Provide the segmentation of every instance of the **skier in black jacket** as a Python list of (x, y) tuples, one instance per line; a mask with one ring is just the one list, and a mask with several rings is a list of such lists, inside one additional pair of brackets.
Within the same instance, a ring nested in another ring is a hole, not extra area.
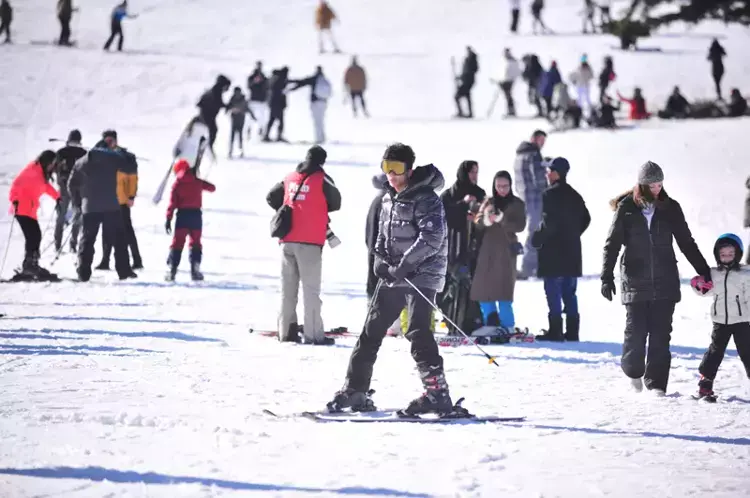
[(387, 179), (387, 175), (382, 173), (372, 177), (372, 182), (373, 186), (378, 192), (372, 201), (368, 213), (366, 223), (366, 245), (368, 249), (368, 272), (366, 290), (369, 302), (372, 299), (378, 279), (374, 272), (374, 265), (375, 259), (374, 252), (378, 234), (380, 215), (383, 197), (386, 191)]
[[(56, 175), (61, 197), (56, 208), (57, 214), (54, 235), (55, 248), (58, 253), (61, 249), (63, 232), (68, 211), (71, 206), (71, 197), (68, 188), (68, 181), (76, 161), (85, 155), (87, 151), (81, 145), (82, 136), (79, 130), (73, 130), (69, 133), (66, 145), (57, 151), (57, 164)], [(75, 253), (77, 249), (77, 243), (81, 225), (81, 205), (73, 205), (73, 216), (71, 221), (70, 250)]]
[(712, 281), (710, 268), (694, 240), (679, 203), (668, 196), (663, 187), (664, 173), (656, 163), (648, 161), (641, 167), (636, 187), (610, 202), (615, 213), (604, 248), (601, 278), (603, 296), (610, 302), (615, 294), (614, 269), (621, 247), (625, 248), (620, 264), (621, 280), (621, 300), (626, 308), (626, 321), (621, 368), (630, 379), (634, 390), (641, 391), (645, 382), (645, 387), (663, 396), (667, 388), (671, 363), (670, 340), (672, 329), (672, 319), (676, 303), (681, 300), (680, 279), (673, 245), (674, 241), (699, 275), (707, 282)]
[[(355, 411), (374, 410), (374, 405), (368, 394), (377, 353), (388, 328), (400, 314), (405, 304), (408, 308), (409, 322), (406, 337), (411, 343), (411, 351), (425, 390), (424, 394), (410, 403), (405, 412), (411, 415), (432, 412), (443, 413), (452, 411), (453, 407), (443, 369), (443, 361), (431, 330), (431, 304), (437, 292), (443, 288), (447, 263), (447, 247), (445, 219), (443, 206), (435, 190), (441, 189), (445, 182), (439, 170), (431, 164), (413, 169), (415, 157), (411, 148), (401, 143), (391, 145), (386, 149), (381, 166), (388, 176), (389, 185), (381, 207), (378, 236), (375, 245), (375, 273), (382, 281), (371, 303), (365, 325), (350, 358), (345, 385), (328, 405), (329, 411), (340, 411), (348, 407)], [(418, 288), (418, 293), (405, 279)]]
[(215, 157), (213, 145), (216, 139), (218, 128), (217, 130), (216, 118), (220, 110), (226, 107), (223, 101), (223, 94), (230, 89), (231, 81), (225, 76), (220, 74), (212, 88), (205, 92), (201, 97), (197, 105), (200, 111), (200, 115), (207, 126), (209, 130), (209, 147), (213, 156)]
[[(473, 109), (471, 95), (471, 91), (475, 83), (476, 74), (479, 70), (478, 58), (477, 55), (470, 46), (467, 46), (467, 54), (463, 63), (461, 74), (455, 76), (457, 84), (457, 89), (454, 97), (457, 108), (457, 113), (456, 117), (465, 118), (473, 118)], [(464, 114), (460, 100), (466, 99), (468, 107), (468, 114)]]

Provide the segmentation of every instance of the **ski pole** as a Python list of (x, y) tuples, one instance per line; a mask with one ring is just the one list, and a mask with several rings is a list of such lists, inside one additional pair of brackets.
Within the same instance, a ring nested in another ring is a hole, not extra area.
[[(53, 137), (52, 137), (47, 140), (50, 142), (62, 142), (67, 143), (67, 140), (62, 139)], [(149, 162), (151, 161), (147, 158), (135, 155), (136, 159), (142, 161)], [(86, 147), (82, 145), (80, 146), (85, 150), (90, 150), (90, 147)]]
[(11, 223), (5, 250), (2, 262), (0, 265), (0, 276), (2, 275), (8, 254), (12, 235), (13, 228), (15, 221), (15, 217), (14, 217), (12, 218), (11, 219)]
[[(437, 312), (441, 312), (437, 305), (427, 298), (408, 278), (404, 278), (404, 281), (409, 285)], [(488, 359), (490, 363), (494, 364), (499, 367), (499, 364), (495, 361), (495, 357), (490, 355), (477, 344), (473, 343), (474, 346)], [(471, 338), (447, 316), (444, 316), (445, 321), (446, 320), (468, 340), (471, 341)]]

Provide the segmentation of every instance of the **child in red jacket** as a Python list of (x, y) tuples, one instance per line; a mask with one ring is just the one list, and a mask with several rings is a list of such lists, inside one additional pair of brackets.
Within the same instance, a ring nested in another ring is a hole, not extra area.
[(12, 207), (12, 212), (24, 235), (25, 241), (25, 255), (21, 270), (12, 280), (53, 280), (55, 276), (45, 269), (39, 266), (40, 248), (42, 235), (38, 220), (38, 209), (40, 205), (40, 197), (45, 193), (57, 201), (61, 198), (59, 192), (48, 182), (56, 165), (56, 152), (49, 150), (44, 150), (36, 160), (30, 163), (16, 176), (11, 185), (9, 193), (9, 197)]
[(190, 252), (191, 274), (193, 280), (203, 280), (203, 276), (199, 269), (202, 258), (201, 235), (202, 231), (202, 194), (204, 190), (211, 192), (215, 192), (215, 186), (208, 182), (197, 178), (196, 173), (185, 159), (179, 159), (174, 165), (173, 169), (176, 175), (176, 179), (172, 187), (169, 205), (167, 209), (165, 229), (168, 235), (173, 231), (171, 226), (173, 214), (177, 209), (175, 228), (168, 259), (169, 269), (165, 279), (173, 282), (180, 262), (183, 248), (187, 237), (190, 236)]

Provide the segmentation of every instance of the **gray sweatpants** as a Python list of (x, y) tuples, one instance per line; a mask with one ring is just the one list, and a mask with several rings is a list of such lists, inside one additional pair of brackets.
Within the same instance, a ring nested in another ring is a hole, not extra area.
[(320, 298), (322, 267), (322, 247), (314, 245), (297, 243), (282, 243), (282, 265), (281, 274), (282, 278), (281, 295), (282, 302), (278, 322), (278, 329), (280, 340), (288, 340), (290, 325), (298, 323), (296, 310), (298, 302), (299, 285), (301, 280), (302, 286), (304, 314), (304, 333), (306, 341), (324, 340), (324, 327), (321, 315), (321, 307), (322, 303)]

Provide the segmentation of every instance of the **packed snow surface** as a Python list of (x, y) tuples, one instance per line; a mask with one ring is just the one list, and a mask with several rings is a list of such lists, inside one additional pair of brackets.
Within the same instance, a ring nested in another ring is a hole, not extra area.
[[(635, 184), (638, 165), (649, 159), (664, 167), (666, 191), (681, 202), (698, 245), (711, 262), (714, 238), (729, 230), (741, 234), (750, 123), (747, 118), (674, 122), (654, 120), (611, 131), (580, 130), (550, 135), (543, 153), (570, 159), (569, 181), (584, 196), (593, 221), (583, 237), (584, 277), (579, 285), (582, 343), (488, 346), (498, 368), (473, 347), (442, 348), (451, 393), (475, 413), (528, 417), (520, 423), (439, 426), (406, 424), (319, 424), (305, 420), (272, 419), (260, 411), (265, 408), (281, 413), (321, 409), (341, 385), (354, 338), (339, 339), (333, 348), (289, 345), (249, 334), (248, 327), (273, 328), (279, 301), (280, 251), (268, 234), (267, 190), (302, 159), (312, 137), (308, 88), (289, 94), (286, 134), (293, 144), (262, 144), (254, 134), (244, 159), (227, 160), (229, 118), (219, 115), (218, 163), (202, 168), (218, 191), (204, 196), (204, 283), (190, 283), (186, 257), (175, 284), (162, 281), (170, 238), (164, 232), (164, 202), (155, 207), (150, 200), (171, 159), (172, 147), (201, 93), (221, 71), (242, 87), (256, 60), (264, 60), (266, 71), (288, 64), (292, 78), (308, 76), (319, 63), (336, 85), (328, 112), (328, 171), (343, 194), (343, 210), (332, 215), (332, 226), (344, 244), (324, 251), (323, 314), (326, 325), (360, 331), (366, 311), (364, 217), (374, 192), (370, 181), (386, 144), (399, 140), (414, 146), (419, 164), (435, 163), (451, 184), (461, 159), (480, 161), (480, 184), (488, 191), (495, 171), (512, 168), (515, 148), (536, 128), (550, 125), (534, 118), (522, 82), (515, 86), (520, 118), (504, 121), (502, 97), (492, 119), (485, 118), (504, 46), (517, 54), (538, 53), (545, 68), (556, 59), (565, 78), (585, 51), (597, 73), (606, 54), (615, 57), (616, 87), (627, 96), (639, 85), (654, 112), (677, 84), (689, 99), (713, 96), (707, 47), (715, 35), (727, 50), (725, 86), (750, 90), (749, 31), (711, 23), (690, 30), (680, 24), (640, 43), (645, 51), (622, 53), (614, 36), (580, 36), (582, 2), (559, 0), (544, 11), (554, 36), (531, 36), (528, 6), (523, 7), (520, 35), (508, 36), (508, 2), (484, 0), (338, 2), (333, 5), (342, 22), (333, 26), (344, 55), (318, 54), (312, 0), (132, 2), (130, 9), (142, 15), (125, 21), (125, 52), (103, 53), (113, 2), (82, 2), (71, 26), (77, 49), (32, 43), (58, 37), (53, 1), (14, 2), (14, 44), (0, 47), (0, 196), (5, 199), (13, 176), (55, 138), (79, 127), (90, 146), (104, 128), (117, 128), (121, 143), (144, 158), (133, 216), (146, 268), (137, 279), (119, 283), (114, 272), (96, 271), (90, 283), (2, 284), (0, 292), (0, 420), (0, 497), (207, 496), (579, 497), (584, 496), (742, 497), (750, 494), (750, 388), (732, 344), (714, 385), (721, 398), (714, 406), (694, 401), (699, 363), (710, 340), (709, 304), (683, 286), (683, 299), (675, 311), (670, 385), (665, 398), (630, 393), (619, 362), (625, 308), (600, 297), (598, 275), (603, 244), (612, 215), (607, 200)], [(386, 338), (376, 365), (373, 386), (379, 407), (401, 407), (421, 392), (405, 338)], [(476, 121), (454, 120), (450, 56), (461, 57), (467, 44), (479, 53), (480, 72), (474, 95)], [(368, 71), (370, 120), (353, 119), (340, 82), (353, 53)], [(515, 297), (516, 321), (534, 331), (546, 326), (546, 305), (541, 281), (519, 282)], [(22, 259), (23, 239), (17, 225), (8, 239), (12, 216), (3, 214), (0, 248), (9, 247), (4, 279)], [(75, 277), (74, 256), (66, 253), (53, 265), (54, 250), (47, 248), (41, 263), (64, 277)], [(39, 217), (43, 231), (53, 216), (54, 203), (45, 197)], [(682, 278), (693, 276), (693, 270), (678, 252)], [(52, 242), (52, 229), (45, 230), (44, 249)]]

